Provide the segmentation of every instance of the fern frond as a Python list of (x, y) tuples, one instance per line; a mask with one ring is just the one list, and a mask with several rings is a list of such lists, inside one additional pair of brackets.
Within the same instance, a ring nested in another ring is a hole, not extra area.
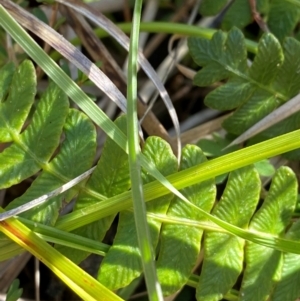
[[(213, 37), (211, 41), (199, 38), (189, 38), (189, 47), (193, 58), (197, 64), (203, 67), (196, 75), (194, 79), (195, 84), (201, 86), (206, 86), (213, 83), (217, 80), (229, 79), (226, 83), (208, 94), (205, 99), (205, 103), (210, 107), (220, 110), (229, 110), (236, 109), (232, 116), (224, 121), (223, 126), (228, 132), (239, 135), (272, 111), (280, 105), (288, 100), (296, 94), (300, 88), (300, 76), (298, 70), (300, 67), (300, 63), (298, 54), (300, 50), (300, 43), (292, 38), (286, 39), (282, 48), (274, 36), (266, 34), (262, 37), (258, 45), (258, 51), (253, 63), (249, 68), (247, 65), (247, 55), (244, 38), (241, 32), (235, 28), (230, 31), (227, 35), (219, 31)], [(299, 127), (299, 120), (292, 117), (285, 123), (285, 127), (275, 127), (283, 133), (289, 132)], [(272, 133), (269, 129), (268, 136), (273, 138), (276, 133)]]
[[(123, 287), (127, 285), (140, 275), (142, 271), (141, 258), (140, 252), (138, 246), (134, 217), (132, 212), (125, 211), (120, 213), (117, 233), (112, 246), (103, 260), (98, 274), (98, 278), (101, 283), (113, 290)], [(174, 173), (177, 169), (177, 160), (168, 144), (163, 140), (157, 137), (149, 137), (146, 142), (143, 149), (143, 154), (154, 163), (157, 169), (165, 176)], [(165, 214), (173, 196), (169, 194), (146, 204), (148, 212)], [(149, 224), (153, 246), (155, 248), (158, 242), (161, 222), (153, 220), (149, 220)], [(155, 180), (144, 169), (142, 175), (144, 184)]]
[[(276, 235), (282, 235), (290, 222), (294, 211), (297, 198), (297, 191), (298, 187), (296, 177), (288, 167), (281, 167), (276, 173), (272, 181), (272, 184), (266, 199), (262, 206), (252, 219), (249, 229), (253, 231), (259, 231)], [(259, 245), (247, 241), (246, 248), (246, 267), (240, 292), (241, 300), (266, 300), (274, 288), (275, 282), (279, 280), (282, 268), (282, 253), (276, 250)]]
[[(300, 257), (298, 254), (286, 253), (283, 256), (283, 264), (281, 276), (280, 280), (278, 282), (272, 295), (272, 301), (279, 301), (283, 300), (288, 301), (293, 301), (300, 297), (300, 288), (299, 284), (300, 274)], [(300, 240), (300, 220), (294, 223), (288, 231), (285, 237), (291, 239), (296, 240)]]
[[(98, 197), (91, 194), (90, 190), (94, 191), (103, 196), (108, 198), (126, 191), (130, 188), (130, 182), (128, 162), (128, 156), (112, 139), (107, 138), (99, 161), (92, 175), (78, 196), (74, 210), (79, 210), (83, 209), (87, 206), (99, 201)], [(72, 232), (75, 234), (93, 239), (97, 241), (101, 241), (111, 225), (111, 224), (116, 215), (112, 215), (83, 227), (77, 229)], [(62, 253), (70, 258), (74, 262), (79, 263), (89, 255), (89, 253), (58, 245), (55, 247)], [(115, 123), (125, 134), (127, 125), (125, 114), (116, 120)]]
[[(34, 65), (29, 61), (24, 61), (15, 72), (9, 85), (9, 82), (14, 68), (10, 67), (11, 72), (7, 72), (7, 66), (1, 69), (0, 74), (6, 83), (7, 87), (2, 89), (5, 98), (0, 107), (0, 113), (3, 132), (10, 133), (2, 136), (4, 142), (13, 142), (0, 155), (1, 176), (0, 183), (1, 188), (8, 187), (20, 182), (42, 170), (27, 191), (8, 205), (6, 209), (11, 209), (24, 204), (61, 186), (70, 180), (79, 175), (91, 167), (95, 153), (96, 145), (96, 134), (94, 125), (84, 114), (76, 110), (70, 109), (67, 97), (55, 84), (51, 83), (38, 102), (31, 119), (26, 120), (35, 99), (36, 83)], [(68, 201), (78, 193), (78, 187), (74, 188), (52, 199), (51, 201), (25, 212), (21, 216), (43, 224), (54, 225), (61, 209), (63, 200)], [(1, 252), (7, 252), (10, 244), (14, 245), (10, 240), (2, 239), (1, 246), (6, 243), (5, 248), (1, 248)], [(59, 149), (55, 154), (63, 133), (64, 140)], [(20, 247), (16, 248), (12, 247), (13, 252), (19, 252)], [(27, 122), (27, 127), (21, 132)]]
[[(202, 229), (181, 225), (164, 224), (162, 229), (160, 250), (157, 262), (157, 270), (158, 278), (161, 284), (164, 294), (168, 295), (172, 294), (181, 288), (187, 281), (197, 260), (198, 255), (200, 251), (200, 243), (203, 232)], [(206, 211), (210, 211), (213, 205), (215, 199), (216, 191), (214, 180), (212, 179), (186, 188), (181, 191), (192, 203)], [(206, 218), (178, 198), (175, 198), (168, 209), (167, 216), (189, 218), (187, 219), (206, 221)], [(183, 149), (182, 154), (180, 170), (183, 170), (207, 160), (200, 149), (193, 145), (188, 145)]]
[[(207, 232), (204, 241), (204, 259), (199, 282), (197, 288), (197, 299), (205, 301), (209, 301), (222, 299), (225, 294), (232, 288), (243, 268), (244, 250), (244, 240), (240, 238), (227, 234), (214, 232)], [(211, 213), (224, 220), (242, 228), (246, 228), (256, 208), (260, 193), (261, 185), (258, 173), (253, 166), (249, 166), (235, 171), (230, 174), (225, 190), (219, 202), (215, 207)]]

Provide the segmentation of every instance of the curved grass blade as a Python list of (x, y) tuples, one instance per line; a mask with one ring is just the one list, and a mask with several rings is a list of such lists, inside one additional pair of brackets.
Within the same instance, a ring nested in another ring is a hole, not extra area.
[(46, 242), (40, 238), (33, 232), (14, 218), (0, 222), (0, 230), (11, 239), (25, 249), (29, 251), (47, 266), (76, 293), (84, 300), (93, 301), (119, 301), (123, 300), (110, 291), (81, 269), (53, 248)]

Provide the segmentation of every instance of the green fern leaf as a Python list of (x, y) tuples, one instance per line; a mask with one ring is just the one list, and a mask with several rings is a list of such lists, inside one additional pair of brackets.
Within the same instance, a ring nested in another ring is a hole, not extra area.
[[(96, 168), (84, 188), (78, 196), (74, 210), (81, 210), (87, 206), (99, 201), (99, 199), (113, 196), (121, 193), (129, 189), (130, 185), (129, 169), (128, 164), (128, 156), (114, 141), (108, 138), (105, 143), (101, 156)], [(109, 228), (115, 216), (113, 215), (90, 224), (84, 227), (79, 228), (73, 231), (73, 233), (99, 241), (101, 241)], [(89, 255), (89, 253), (58, 245), (55, 247), (74, 262), (79, 263)], [(125, 134), (127, 129), (126, 116), (123, 115), (114, 122)], [(92, 190), (95, 193), (91, 193)]]
[[(219, 87), (207, 95), (204, 102), (211, 108), (222, 110), (230, 110), (237, 108), (233, 115), (223, 122), (223, 126), (228, 132), (239, 135), (283, 103), (297, 94), (300, 89), (300, 76), (298, 71), (300, 67), (299, 59), (300, 43), (294, 39), (290, 38), (286, 39), (283, 48), (283, 52), (279, 43), (272, 35), (268, 34), (263, 35), (258, 45), (258, 52), (251, 66), (247, 67), (247, 57), (244, 40), (241, 32), (237, 29), (233, 29), (228, 33), (227, 40), (224, 34), (219, 32), (214, 35), (212, 41), (208, 41), (200, 38), (189, 38), (189, 45), (190, 51), (195, 62), (203, 67), (196, 75), (194, 79), (195, 84), (202, 86), (213, 83), (216, 76), (210, 75), (210, 65), (220, 74), (219, 79), (228, 79), (227, 83)], [(222, 50), (218, 57), (214, 55), (214, 48), (218, 48)], [(284, 132), (290, 131), (292, 127), (285, 127)], [(217, 63), (219, 70), (215, 68)], [(224, 77), (227, 71), (227, 77)]]
[[(53, 85), (48, 91), (49, 92), (44, 94), (38, 105), (35, 113), (31, 122), (24, 132), (19, 135), (15, 131), (14, 136), (14, 143), (3, 151), (0, 155), (0, 188), (9, 187), (31, 176), (40, 170), (47, 164), (58, 145), (63, 126), (68, 110), (68, 102), (66, 98), (62, 93), (60, 89)], [(10, 89), (18, 89), (13, 84)], [(18, 109), (11, 108), (13, 111)], [(21, 94), (19, 97), (22, 98)]]
[[(251, 145), (274, 137), (296, 130), (300, 128), (300, 112), (298, 112), (280, 122), (264, 131), (258, 135), (249, 140), (249, 144)], [(296, 148), (296, 150), (281, 155), (289, 160), (299, 160), (300, 156), (300, 150)]]
[[(52, 84), (44, 94), (38, 104), (32, 120), (23, 133), (19, 134), (27, 117), (32, 104), (34, 100), (35, 86), (34, 68), (31, 62), (25, 61), (15, 73), (9, 90), (10, 92), (6, 100), (0, 108), (1, 119), (4, 123), (9, 134), (4, 139), (11, 137), (12, 145), (6, 148), (0, 155), (0, 188), (6, 188), (18, 183), (34, 174), (45, 167), (53, 154), (58, 145), (66, 115), (68, 114), (68, 100), (58, 87)], [(18, 121), (15, 116), (12, 116), (10, 122), (6, 121), (6, 118), (16, 114)]]
[(275, 80), (274, 87), (275, 85), (276, 90), (281, 91), (282, 94), (287, 96), (287, 98), (291, 98), (296, 95), (299, 91), (300, 87), (300, 56), (299, 58), (300, 45), (299, 41), (298, 41), (293, 38), (286, 38), (283, 44), (284, 56), (284, 60), (283, 64), (278, 73), (278, 75)]
[[(163, 290), (164, 295), (169, 295), (179, 290), (188, 280), (196, 263), (200, 250), (200, 243), (203, 232), (201, 229), (182, 225), (170, 224), (164, 224), (162, 228), (160, 252), (157, 263), (157, 270), (158, 278)], [(182, 192), (192, 203), (206, 211), (210, 211), (215, 200), (216, 188), (213, 179), (191, 186), (182, 190)], [(201, 221), (207, 220), (193, 208), (182, 202), (181, 199), (175, 198), (170, 205), (167, 215), (169, 216)], [(206, 159), (199, 147), (192, 145), (188, 145), (182, 151), (181, 170), (183, 170), (206, 161)]]
[[(142, 268), (139, 249), (137, 239), (134, 217), (132, 212), (120, 212), (118, 230), (113, 245), (103, 260), (97, 279), (107, 287), (113, 290), (127, 285), (141, 274)], [(165, 176), (174, 173), (177, 169), (177, 160), (168, 144), (160, 138), (156, 137), (149, 137), (144, 146), (143, 151), (144, 155), (152, 161), (160, 172)], [(148, 212), (165, 214), (168, 208), (170, 202), (173, 196), (169, 194), (146, 204)], [(161, 226), (161, 222), (149, 219), (149, 225), (151, 233), (152, 241), (154, 248), (157, 246)], [(155, 180), (143, 170), (143, 182), (147, 183)]]
[(6, 300), (7, 301), (18, 301), (21, 296), (23, 292), (23, 290), (24, 289), (20, 288), (19, 289), (20, 283), (19, 279), (15, 279), (10, 286), (7, 293)]
[[(16, 72), (14, 72), (14, 64), (6, 64), (0, 71), (0, 99), (3, 103), (0, 103), (0, 142), (12, 142), (16, 136), (18, 136), (30, 111), (32, 104), (33, 104), (36, 91), (36, 79), (34, 65), (29, 61), (24, 61), (18, 68)], [(2, 185), (1, 188), (5, 188)]]
[(285, 0), (271, 0), (270, 3), (270, 9), (268, 15), (268, 24), (270, 31), (276, 35), (281, 42), (287, 35), (290, 35), (300, 19), (300, 2), (296, 3)]
[[(3, 102), (8, 92), (13, 76), (15, 69), (15, 67), (13, 63), (8, 63), (0, 69), (0, 101)], [(0, 107), (3, 106), (3, 103), (2, 103)], [(1, 142), (2, 140), (4, 138), (1, 138)], [(23, 65), (22, 67), (19, 68), (23, 68)]]
[[(283, 301), (281, 300), (290, 301), (294, 301), (300, 297), (300, 287), (299, 283), (300, 275), (300, 255), (296, 254), (286, 253), (284, 255), (282, 272), (281, 277), (275, 288), (272, 298), (273, 301)], [(300, 220), (296, 221), (289, 230), (286, 236), (287, 239), (295, 240), (299, 241), (300, 237)]]
[[(300, 62), (299, 54), (300, 50), (300, 43), (292, 38), (286, 38), (283, 45), (284, 53), (284, 62), (275, 80), (274, 85), (275, 89), (283, 94), (287, 96), (287, 98), (291, 98), (297, 94), (300, 88), (300, 72), (299, 74)], [(250, 140), (249, 144), (257, 143), (295, 130), (300, 128), (300, 113), (296, 113), (291, 116), (271, 127)], [(283, 155), (285, 157), (290, 160), (295, 160), (300, 158), (300, 150), (296, 150)]]
[[(292, 216), (297, 198), (297, 179), (293, 172), (288, 167), (282, 167), (275, 173), (270, 190), (262, 206), (252, 219), (249, 229), (253, 231), (258, 231), (268, 233), (272, 235), (282, 235)], [(271, 293), (275, 283), (279, 279), (282, 265), (282, 252), (256, 244), (248, 242), (246, 245), (246, 267), (240, 293), (241, 300), (251, 300), (255, 301), (266, 300)]]
[[(65, 138), (57, 156), (44, 166), (44, 171), (35, 179), (30, 187), (21, 197), (17, 198), (8, 205), (6, 209), (11, 209), (19, 206), (48, 192), (58, 188), (64, 184), (82, 173), (91, 167), (95, 155), (96, 143), (96, 135), (95, 128), (91, 121), (82, 113), (76, 110), (70, 109), (64, 127)], [(78, 188), (74, 187), (69, 191), (51, 199), (51, 201), (36, 207), (20, 215), (31, 220), (49, 225), (54, 225), (56, 221), (64, 199), (69, 199), (77, 193)]]
[(217, 0), (213, 1), (201, 1), (200, 8), (200, 13), (204, 16), (209, 16), (217, 14), (226, 4), (229, 1), (227, 0)]
[[(215, 232), (208, 232), (205, 237), (204, 244), (204, 257), (202, 269), (197, 289), (197, 299), (202, 301), (208, 301), (219, 300), (232, 288), (243, 268), (244, 248), (244, 240), (240, 238), (227, 234)], [(256, 208), (259, 198), (261, 185), (258, 173), (253, 166), (249, 166), (235, 171), (230, 174), (225, 190), (221, 199), (214, 209), (212, 213), (216, 216), (232, 224), (242, 228), (246, 228)]]
[[(7, 187), (19, 182), (40, 170), (43, 170), (24, 194), (9, 204), (6, 209), (11, 209), (24, 204), (59, 187), (90, 168), (95, 155), (96, 139), (95, 125), (83, 114), (76, 110), (69, 110), (69, 104), (66, 95), (52, 82), (39, 101), (27, 128), (20, 135), (20, 131), (25, 122), (34, 99), (35, 89), (35, 84), (34, 68), (31, 62), (25, 60), (14, 74), (9, 89), (5, 88), (9, 93), (5, 101), (0, 108), (0, 114), (6, 114), (6, 104), (19, 118), (18, 122), (5, 123), (12, 134), (12, 145), (6, 148), (0, 155), (0, 165), (4, 174), (0, 181), (1, 187)], [(54, 225), (64, 200), (69, 201), (77, 192), (77, 188), (75, 187), (69, 191), (52, 199), (51, 201), (36, 207), (21, 215), (37, 222)], [(1, 242), (1, 259), (9, 254), (14, 255), (23, 250), (5, 237)], [(65, 136), (57, 155), (53, 156), (63, 132)], [(28, 81), (28, 88), (24, 87)]]
[(248, 0), (237, 0), (232, 3), (232, 4), (225, 15), (222, 23), (222, 27), (224, 30), (228, 30), (235, 26), (239, 28), (242, 28), (251, 23), (253, 20), (251, 13), (249, 2)]

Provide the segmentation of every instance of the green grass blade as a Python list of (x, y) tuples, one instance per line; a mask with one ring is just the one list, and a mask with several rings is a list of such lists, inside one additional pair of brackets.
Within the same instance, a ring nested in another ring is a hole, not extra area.
[(86, 273), (77, 266), (53, 248), (46, 242), (37, 236), (34, 232), (29, 229), (19, 221), (14, 218), (8, 219), (10, 220), (0, 222), (0, 230), (15, 242), (30, 252), (40, 260), (47, 266), (63, 281), (80, 296), (83, 300), (92, 301), (92, 300), (99, 301), (120, 301), (121, 299), (98, 282), (92, 277)]
[(141, 255), (141, 258), (146, 284), (148, 290), (149, 300), (154, 301), (163, 300), (161, 288), (157, 280), (156, 270), (154, 260), (154, 252), (146, 215), (146, 205), (144, 201), (142, 180), (141, 173), (141, 169), (138, 125), (137, 110), (137, 67), (138, 48), (139, 26), (142, 7), (142, 0), (136, 0), (134, 10), (129, 52), (128, 67), (128, 80), (127, 99), (128, 103), (127, 112), (128, 119), (127, 123), (128, 135), (128, 148), (130, 172), (132, 187), (131, 187), (135, 221), (138, 243)]

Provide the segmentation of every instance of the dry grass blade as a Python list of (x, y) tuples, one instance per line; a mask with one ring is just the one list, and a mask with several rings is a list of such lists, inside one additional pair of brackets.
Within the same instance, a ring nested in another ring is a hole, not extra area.
[(181, 139), (182, 145), (185, 145), (191, 143), (195, 143), (201, 138), (216, 131), (221, 129), (222, 126), (222, 122), (232, 113), (225, 115), (214, 119), (191, 129), (181, 134)]
[(93, 167), (87, 171), (68, 182), (60, 187), (35, 199), (22, 205), (15, 208), (7, 211), (3, 213), (0, 213), (0, 221), (3, 221), (9, 218), (17, 215), (30, 209), (42, 204), (51, 198), (52, 198), (66, 191), (76, 185), (84, 179), (86, 178), (94, 171), (95, 167)]
[(6, 0), (0, 0), (0, 2), (20, 24), (34, 33), (58, 51), (78, 68), (87, 75), (92, 82), (107, 95), (110, 99), (114, 101), (123, 112), (126, 112), (126, 99), (123, 95), (106, 75), (94, 64), (75, 47), (50, 27), (17, 5), (10, 1)]
[[(67, 19), (68, 23), (76, 33), (84, 46), (95, 62), (101, 60), (101, 67), (103, 71), (114, 83), (121, 92), (126, 96), (126, 79), (120, 67), (101, 41), (95, 34), (90, 26), (86, 21), (83, 16), (74, 13), (74, 11), (64, 6), (60, 5), (60, 9)], [(150, 112), (145, 119), (142, 125), (145, 130), (150, 136), (154, 135), (163, 138), (171, 144), (174, 143), (163, 126), (152, 112)], [(138, 113), (139, 117), (143, 115), (147, 109), (147, 105), (139, 98), (138, 109)], [(172, 149), (175, 151), (176, 147)]]
[[(75, 0), (63, 1), (65, 0), (57, 0), (55, 1), (71, 8), (80, 14), (84, 15), (86, 17), (106, 31), (123, 47), (128, 51), (129, 49), (129, 38), (112, 22), (99, 12), (95, 11), (87, 5), (79, 1)], [(171, 100), (164, 86), (161, 81), (158, 77), (155, 71), (149, 63), (143, 54), (139, 51), (138, 55), (138, 59), (141, 66), (145, 72), (152, 81), (157, 88), (168, 110), (170, 116), (174, 125), (177, 141), (177, 154), (179, 158), (181, 154), (180, 131), (179, 123), (177, 115)]]
[[(6, 261), (0, 263), (0, 292), (6, 292), (12, 282), (19, 274), (32, 256), (31, 254), (26, 252), (19, 255)], [(1, 301), (1, 296), (0, 299)]]

